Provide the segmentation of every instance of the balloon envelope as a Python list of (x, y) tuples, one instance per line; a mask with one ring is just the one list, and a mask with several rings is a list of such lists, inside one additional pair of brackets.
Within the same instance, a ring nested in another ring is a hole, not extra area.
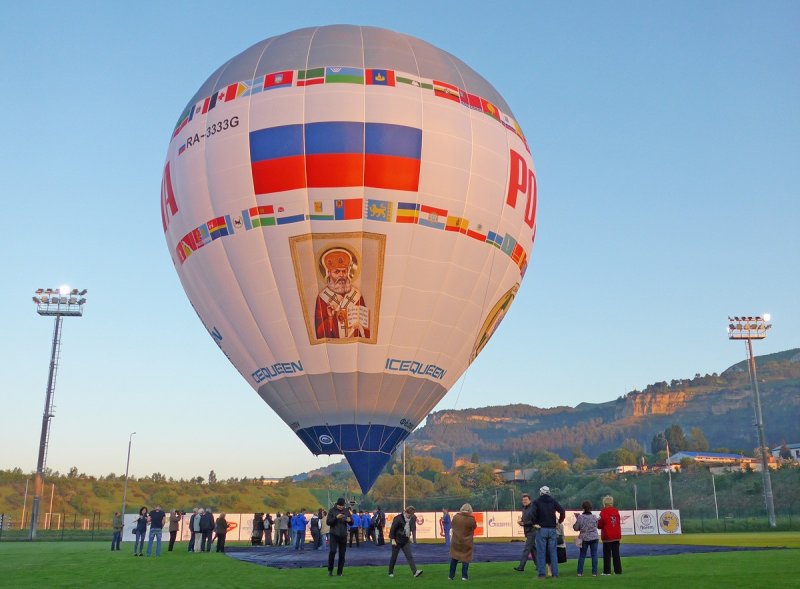
[(180, 116), (170, 142), (162, 180), (161, 213), (168, 248), (185, 291), (207, 331), (242, 375), (314, 454), (345, 454), (364, 492), (369, 490), (394, 450), (427, 415), (487, 343), (508, 310), (526, 270), (535, 230), (536, 182), (527, 143), (506, 102), (490, 84), (459, 59), (413, 37), (377, 28), (340, 25), (298, 30), (259, 42), (219, 67), (198, 90)]

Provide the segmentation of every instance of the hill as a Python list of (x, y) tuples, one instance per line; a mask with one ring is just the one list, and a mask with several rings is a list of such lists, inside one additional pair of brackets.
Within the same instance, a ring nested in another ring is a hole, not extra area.
[[(712, 448), (725, 448), (750, 454), (756, 445), (752, 399), (747, 362), (743, 361), (732, 366), (721, 373), (655, 383), (641, 391), (635, 390), (615, 400), (601, 403), (581, 403), (575, 407), (563, 406), (545, 409), (523, 404), (434, 412), (411, 438), (416, 454), (428, 454), (442, 459), (449, 468), (457, 457), (478, 454), (482, 460), (507, 461), (516, 454), (534, 449), (551, 451), (569, 459), (577, 447), (591, 457), (619, 447), (625, 439), (635, 439), (648, 450), (653, 436), (673, 424), (678, 424), (687, 432), (696, 426), (701, 429)], [(756, 358), (763, 414), (768, 443), (772, 446), (794, 441), (800, 436), (800, 348)]]

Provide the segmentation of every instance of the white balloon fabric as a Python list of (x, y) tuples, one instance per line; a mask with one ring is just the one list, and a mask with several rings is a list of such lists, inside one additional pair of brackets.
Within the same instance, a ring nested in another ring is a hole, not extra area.
[(366, 494), (396, 448), (434, 407), (484, 347), (506, 313), (525, 274), (535, 232), (536, 180), (527, 141), (504, 100), (489, 83), (457, 58), (415, 38), (379, 28), (341, 25), (302, 29), (261, 41), (225, 63), (204, 83), (183, 112), (172, 135), (162, 180), (161, 213), (167, 244), (182, 285), (207, 331), (242, 375), (314, 454), (344, 454)]

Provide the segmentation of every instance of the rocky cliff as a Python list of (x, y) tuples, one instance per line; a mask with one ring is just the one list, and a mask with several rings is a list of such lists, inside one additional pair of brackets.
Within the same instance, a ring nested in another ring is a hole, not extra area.
[[(653, 436), (675, 422), (688, 432), (692, 427), (701, 427), (712, 448), (727, 448), (750, 452), (756, 443), (753, 422), (752, 396), (746, 362), (740, 362), (721, 373), (652, 384), (641, 391), (633, 391), (619, 399), (600, 404), (582, 403), (575, 407), (540, 408), (522, 404), (436, 412), (430, 415), (425, 425), (414, 433), (411, 439), (419, 452), (435, 455), (449, 461), (453, 455), (468, 455), (476, 451), (483, 459), (507, 460), (514, 452), (541, 449), (559, 453), (569, 459), (572, 448), (579, 446), (590, 456), (618, 447), (626, 438), (636, 439), (647, 448)], [(800, 440), (800, 348), (757, 358), (762, 408), (768, 441), (772, 445)]]

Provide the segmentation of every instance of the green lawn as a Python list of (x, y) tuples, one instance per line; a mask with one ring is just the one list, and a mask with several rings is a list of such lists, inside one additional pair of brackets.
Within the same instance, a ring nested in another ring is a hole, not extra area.
[[(388, 579), (385, 567), (346, 568), (343, 578), (328, 578), (324, 569), (279, 570), (240, 562), (216, 553), (192, 554), (183, 549), (154, 558), (134, 558), (129, 543), (119, 552), (110, 552), (107, 542), (41, 542), (37, 543), (3, 542), (0, 546), (0, 586), (16, 589), (118, 587), (129, 589), (188, 587), (203, 589), (207, 587), (233, 588), (242, 587), (297, 588), (375, 589), (379, 583), (383, 587), (453, 587), (446, 579), (446, 565), (425, 565), (425, 575), (413, 580), (404, 563), (400, 563), (396, 578)], [(623, 558), (624, 574), (620, 577), (577, 578), (575, 574), (576, 560), (562, 566), (558, 587), (578, 587), (598, 583), (621, 588), (636, 587), (680, 589), (718, 587), (795, 587), (800, 574), (800, 550), (784, 550), (649, 557)], [(470, 587), (526, 587), (535, 582), (532, 570), (522, 575), (511, 570), (511, 563), (474, 563), (471, 568)], [(721, 538), (737, 545), (765, 545), (772, 535), (741, 534), (735, 539), (729, 534)], [(702, 539), (692, 534), (693, 543), (713, 543), (717, 536)], [(784, 543), (797, 546), (800, 534), (794, 534), (794, 538), (786, 537)]]

